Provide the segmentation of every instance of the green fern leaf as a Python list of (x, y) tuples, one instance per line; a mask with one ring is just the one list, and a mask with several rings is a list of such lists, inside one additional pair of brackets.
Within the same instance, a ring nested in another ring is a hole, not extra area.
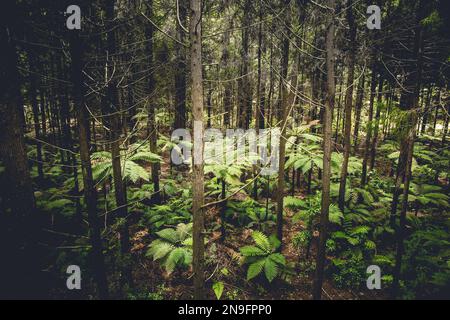
[(304, 205), (304, 200), (295, 197), (289, 196), (288, 196), (284, 198), (284, 207), (295, 209), (298, 208), (302, 208)]
[(276, 263), (271, 259), (266, 259), (265, 262), (264, 267), (265, 275), (269, 282), (271, 282), (275, 279), (278, 274), (278, 268), (277, 263)]
[(153, 261), (164, 258), (174, 247), (170, 243), (164, 242), (156, 242), (158, 243), (153, 242), (152, 244), (154, 249), (151, 249), (151, 254), (153, 257)]
[(177, 233), (176, 230), (169, 228), (168, 228), (157, 232), (156, 233), (158, 236), (170, 242), (171, 243), (175, 243), (179, 241), (179, 238)]
[(176, 228), (176, 232), (178, 235), (178, 236), (181, 241), (185, 240), (187, 236), (191, 233), (192, 229), (192, 223), (187, 224), (181, 223), (179, 224), (178, 224)]
[(245, 257), (250, 257), (263, 256), (267, 254), (265, 251), (257, 247), (253, 246), (245, 246), (241, 248), (240, 249), (240, 253)]
[(251, 264), (250, 265), (247, 272), (247, 280), (250, 280), (254, 278), (259, 275), (262, 271), (265, 264), (266, 259), (263, 258)]
[(185, 250), (181, 248), (176, 248), (170, 252), (165, 263), (165, 268), (168, 274), (170, 274), (174, 271), (175, 267), (179, 264), (181, 264), (184, 262)]
[(128, 178), (129, 179), (134, 183), (135, 183), (140, 179), (145, 180), (143, 181), (148, 181), (150, 180), (150, 176), (148, 172), (144, 168), (137, 164), (132, 161), (126, 161), (125, 163), (124, 174), (124, 178)]
[(272, 252), (271, 251), (271, 246), (268, 238), (266, 235), (259, 231), (253, 231), (252, 236), (257, 246), (268, 253)]
[(129, 160), (134, 161), (142, 161), (151, 162), (153, 163), (162, 161), (162, 158), (158, 155), (148, 151), (140, 151), (129, 157)]
[(268, 258), (269, 259), (276, 263), (276, 264), (284, 266), (286, 265), (286, 260), (284, 256), (282, 254), (278, 253), (273, 253), (275, 254), (271, 254)]

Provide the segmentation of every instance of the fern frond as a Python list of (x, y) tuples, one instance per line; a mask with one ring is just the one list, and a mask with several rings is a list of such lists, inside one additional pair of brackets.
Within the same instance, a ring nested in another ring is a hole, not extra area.
[(284, 266), (286, 265), (286, 260), (284, 256), (280, 253), (273, 253), (275, 254), (271, 254), (268, 258), (269, 259), (276, 263), (276, 264)]
[(140, 151), (129, 157), (129, 159), (127, 160), (134, 161), (142, 161), (151, 162), (153, 163), (162, 161), (162, 157), (149, 151)]
[(166, 260), (165, 264), (165, 268), (168, 274), (172, 273), (177, 265), (183, 263), (184, 261), (185, 254), (185, 250), (182, 248), (175, 248), (175, 249), (171, 251)]
[(245, 246), (241, 248), (240, 247), (240, 252), (244, 257), (248, 257), (263, 256), (267, 254), (266, 251), (254, 246)]
[(252, 236), (257, 246), (268, 253), (272, 252), (271, 251), (271, 246), (268, 238), (266, 235), (259, 231), (253, 231)]
[(149, 250), (148, 250), (146, 255), (148, 256), (152, 256), (153, 257), (153, 261), (164, 258), (170, 251), (174, 249), (173, 245), (167, 242), (162, 241), (158, 240), (156, 240), (151, 243)]
[(191, 223), (187, 224), (181, 223), (179, 224), (178, 224), (176, 228), (176, 232), (178, 235), (179, 240), (181, 241), (185, 240), (187, 236), (191, 233), (193, 224)]
[(166, 228), (155, 233), (158, 235), (158, 236), (170, 242), (171, 243), (175, 243), (179, 241), (179, 238), (177, 233), (176, 230), (175, 230), (171, 228)]
[(359, 226), (350, 231), (351, 235), (363, 235), (367, 234), (370, 230), (370, 227), (366, 226)]
[(278, 268), (277, 263), (276, 263), (271, 259), (266, 259), (265, 262), (264, 267), (265, 275), (269, 282), (272, 282), (278, 274)]
[(148, 172), (144, 168), (132, 161), (128, 160), (125, 162), (124, 171), (124, 178), (128, 178), (129, 179), (134, 183), (135, 183), (140, 179), (145, 180), (143, 181), (148, 181), (150, 180), (150, 176)]
[(259, 275), (262, 271), (266, 261), (264, 258), (250, 264), (250, 265), (247, 272), (247, 280), (250, 280), (254, 278)]
[(288, 196), (284, 198), (284, 207), (295, 209), (298, 208), (302, 208), (304, 205), (304, 200), (295, 197), (289, 196)]

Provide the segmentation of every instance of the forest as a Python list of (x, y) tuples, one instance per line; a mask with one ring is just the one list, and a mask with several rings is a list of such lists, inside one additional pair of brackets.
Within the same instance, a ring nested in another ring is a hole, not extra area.
[(153, 300), (450, 300), (450, 223), (449, 200), (450, 146), (449, 131), (450, 109), (450, 8), (444, 0), (11, 0), (3, 0), (0, 11), (1, 82), (0, 103), (0, 299)]

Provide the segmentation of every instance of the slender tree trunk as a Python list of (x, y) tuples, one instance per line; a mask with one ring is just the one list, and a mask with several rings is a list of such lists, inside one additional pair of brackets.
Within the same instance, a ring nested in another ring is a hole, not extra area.
[[(37, 92), (37, 81), (35, 73), (37, 71), (36, 64), (34, 60), (35, 59), (32, 55), (30, 58), (30, 99), (32, 107), (34, 127), (35, 135), (36, 139), (40, 140), (42, 139), (41, 135), (39, 119), (39, 108), (37, 98), (38, 93)], [(44, 177), (43, 166), (42, 150), (42, 146), (41, 142), (37, 141), (36, 142), (37, 155), (36, 153), (37, 161), (38, 175), (39, 181), (43, 181)]]
[[(224, 201), (221, 206), (220, 210), (221, 230), (221, 237), (220, 239), (222, 243), (225, 239), (226, 235), (226, 230), (225, 213), (227, 206), (227, 201)], [(223, 200), (226, 199), (226, 183), (225, 179), (221, 179), (221, 197)]]
[(446, 112), (444, 124), (443, 129), (443, 135), (441, 145), (441, 149), (443, 150), (445, 146), (448, 132), (449, 130), (449, 125), (450, 115), (449, 117), (450, 111), (450, 103), (448, 103), (447, 106), (447, 112)]
[[(232, 101), (231, 96), (233, 91), (232, 88), (232, 82), (226, 80), (231, 78), (230, 66), (229, 65), (229, 55), (230, 33), (227, 29), (223, 34), (222, 43), (223, 41), (223, 46), (221, 58), (222, 67), (224, 71), (225, 82), (224, 83), (223, 106), (223, 128), (229, 128), (231, 122), (230, 122), (232, 111)], [(229, 23), (229, 28), (232, 28), (233, 22), (231, 19)], [(229, 4), (227, 0), (225, 11), (228, 7)]]
[[(117, 87), (117, 77), (112, 77), (109, 82), (107, 90), (108, 110), (110, 117), (111, 131), (110, 135), (113, 176), (115, 196), (119, 226), (120, 242), (120, 252), (122, 260), (121, 273), (121, 286), (125, 286), (132, 287), (133, 282), (132, 275), (132, 270), (130, 258), (130, 251), (129, 228), (127, 218), (128, 212), (126, 198), (126, 191), (122, 176), (122, 170), (120, 150), (121, 134), (120, 116), (122, 111), (119, 104), (119, 93)], [(116, 27), (114, 9), (115, 0), (109, 0), (107, 8), (107, 16), (109, 28), (108, 39), (108, 56), (112, 58), (108, 63), (108, 78), (110, 78), (113, 71), (119, 63), (119, 59), (116, 56)]]
[[(175, 72), (175, 118), (174, 129), (182, 128), (186, 127), (186, 58), (186, 52), (184, 46), (178, 43), (175, 43), (175, 46), (177, 58), (177, 69)], [(187, 10), (187, 0), (179, 0), (178, 2), (179, 6), (178, 11), (179, 21), (177, 24), (177, 40), (181, 43), (185, 43), (185, 32), (180, 25), (180, 22), (183, 27), (186, 26)]]
[(365, 77), (365, 72), (363, 71), (364, 72), (360, 79), (358, 87), (357, 97), (356, 98), (356, 106), (355, 123), (353, 137), (354, 135), (354, 154), (358, 154), (359, 145), (359, 141), (358, 139), (359, 135), (359, 131), (361, 120), (361, 114), (363, 106), (364, 97)]
[[(337, 144), (339, 140), (339, 133), (341, 118), (341, 103), (342, 99), (343, 77), (339, 77), (338, 79), (337, 88), (339, 88), (339, 95), (336, 108), (335, 108), (337, 116), (336, 117), (336, 127), (335, 131), (334, 140), (335, 144)], [(339, 72), (339, 67), (338, 69), (338, 74)], [(344, 71), (343, 69), (342, 73)], [(333, 121), (333, 116), (332, 119)]]
[[(29, 299), (44, 298), (45, 285), (42, 281), (41, 267), (39, 263), (40, 256), (36, 246), (39, 227), (38, 212), (36, 212), (34, 193), (30, 176), (24, 140), (23, 104), (21, 94), (17, 64), (18, 60), (13, 37), (16, 24), (13, 12), (8, 12), (8, 17), (0, 23), (0, 43), (5, 60), (0, 67), (0, 74), (4, 79), (0, 93), (0, 159), (4, 168), (2, 179), (1, 204), (9, 210), (0, 210), (0, 248), (3, 256), (0, 275), (0, 297), (22, 299)], [(12, 10), (17, 10), (16, 5), (12, 4)]]
[[(255, 109), (255, 122), (256, 136), (259, 136), (260, 129), (264, 129), (264, 101), (262, 89), (262, 69), (261, 65), (262, 47), (262, 0), (259, 0), (259, 13), (258, 36), (257, 71), (258, 72), (257, 79), (257, 101)], [(253, 196), (256, 201), (258, 198), (258, 182), (256, 165), (253, 165), (253, 173), (254, 177), (253, 190)]]
[(245, 0), (244, 4), (243, 23), (244, 28), (242, 28), (242, 43), (241, 54), (242, 58), (241, 75), (242, 78), (240, 79), (241, 85), (238, 90), (239, 94), (239, 101), (240, 99), (239, 107), (240, 111), (238, 114), (238, 127), (248, 129), (252, 112), (252, 95), (249, 71), (250, 62), (249, 39), (249, 28), (246, 26), (249, 26), (251, 22), (250, 14), (251, 12), (251, 0)]
[(211, 128), (212, 112), (212, 88), (208, 88), (207, 93), (206, 101), (207, 107), (207, 128)]
[(375, 166), (376, 154), (376, 149), (378, 144), (379, 134), (380, 121), (382, 104), (383, 80), (382, 76), (380, 76), (378, 87), (378, 94), (376, 110), (374, 127), (373, 132), (373, 138), (370, 155), (370, 160), (369, 171), (373, 170)]
[(323, 150), (324, 148), (323, 163), (322, 196), (321, 204), (320, 225), (320, 232), (318, 250), (316, 260), (316, 269), (313, 286), (313, 299), (317, 300), (321, 299), (322, 288), (324, 273), (326, 244), (327, 238), (327, 230), (329, 217), (330, 193), (331, 160), (332, 148), (332, 118), (332, 114), (334, 105), (335, 97), (334, 46), (335, 20), (335, 0), (328, 0), (328, 7), (332, 9), (327, 15), (326, 54), (327, 82), (327, 95), (324, 113), (323, 130), (324, 134), (323, 141)]
[(343, 213), (345, 204), (346, 184), (347, 180), (349, 156), (350, 156), (351, 138), (351, 129), (352, 125), (351, 121), (352, 117), (353, 91), (353, 87), (355, 64), (356, 47), (355, 43), (356, 39), (356, 26), (352, 8), (353, 0), (349, 0), (347, 4), (347, 18), (350, 29), (350, 42), (351, 46), (349, 54), (348, 67), (349, 65), (347, 83), (347, 89), (345, 99), (345, 108), (344, 112), (345, 116), (344, 141), (344, 151), (343, 158), (344, 158), (341, 170), (339, 196), (339, 207)]
[(265, 52), (265, 47), (263, 43), (263, 11), (262, 6), (263, 8), (262, 0), (260, 0), (260, 14), (259, 18), (260, 22), (258, 28), (258, 73), (257, 96), (258, 96), (257, 103), (257, 116), (256, 114), (257, 123), (256, 128), (259, 133), (259, 129), (265, 129), (265, 118), (266, 114), (265, 109), (265, 88), (266, 84), (265, 83), (266, 79), (265, 72), (262, 67), (262, 57), (264, 50)]
[(201, 0), (190, 0), (190, 19), (189, 32), (190, 36), (191, 82), (192, 108), (194, 124), (194, 142), (193, 165), (193, 232), (193, 261), (194, 283), (194, 298), (200, 300), (205, 298), (204, 285), (204, 252), (205, 248), (204, 243), (204, 215), (202, 206), (204, 201), (204, 181), (203, 144), (203, 133), (204, 129), (203, 116), (203, 86), (202, 63), (202, 25)]
[[(223, 106), (223, 110), (224, 114), (223, 119), (223, 124), (224, 128), (229, 128), (231, 122), (230, 121), (231, 116), (232, 112), (232, 102), (231, 98), (232, 90), (231, 84), (227, 81), (224, 85)], [(225, 60), (224, 63), (226, 70), (228, 70), (228, 63), (226, 59), (225, 58), (228, 53), (224, 53), (221, 60)], [(228, 74), (228, 71), (225, 71), (225, 74)]]
[(71, 31), (70, 39), (70, 43), (72, 62), (72, 76), (74, 104), (77, 113), (79, 144), (81, 162), (84, 186), (84, 196), (87, 209), (90, 231), (90, 238), (92, 246), (92, 258), (91, 263), (100, 299), (107, 299), (109, 295), (102, 245), (99, 220), (97, 213), (97, 195), (92, 174), (92, 170), (90, 158), (89, 139), (89, 124), (84, 103), (84, 96), (82, 72), (82, 63), (83, 45), (81, 37), (79, 37), (77, 31)]
[[(287, 80), (289, 57), (289, 39), (290, 17), (290, 11), (287, 7), (284, 22), (285, 20), (285, 28), (284, 32), (286, 33), (283, 39), (282, 54), (282, 71), (281, 69), (282, 78), (280, 84), (282, 86), (281, 117), (281, 135), (279, 149), (279, 164), (278, 173), (277, 196), (277, 237), (281, 242), (279, 249), (281, 251), (283, 243), (283, 215), (284, 207), (283, 209), (285, 181), (285, 164), (286, 142), (287, 139), (286, 132), (289, 102), (289, 88), (287, 83), (288, 79)], [(289, 1), (285, 0), (284, 5), (289, 7)]]
[(432, 85), (429, 85), (428, 88), (427, 96), (426, 100), (422, 109), (423, 111), (423, 115), (420, 133), (422, 134), (426, 133), (426, 129), (428, 122), (429, 114), (431, 107), (431, 101), (433, 89)]
[[(46, 96), (43, 90), (41, 90), (40, 95), (40, 109), (42, 128), (42, 137), (44, 141), (47, 137), (47, 124), (45, 108), (46, 102)], [(43, 155), (43, 159), (45, 159), (45, 152)]]
[(426, 15), (425, 8), (425, 0), (418, 0), (416, 15), (416, 23), (414, 41), (414, 47), (412, 60), (416, 62), (410, 71), (415, 71), (410, 73), (406, 80), (405, 88), (410, 91), (402, 92), (402, 100), (400, 104), (401, 108), (409, 112), (405, 135), (401, 145), (406, 145), (405, 152), (400, 154), (400, 158), (406, 158), (402, 203), (399, 228), (397, 228), (397, 244), (396, 261), (393, 273), (392, 297), (397, 298), (399, 294), (401, 275), (402, 262), (404, 251), (404, 241), (406, 234), (406, 216), (408, 208), (408, 199), (410, 183), (412, 174), (411, 170), (413, 153), (418, 119), (417, 110), (419, 103), (419, 97), (422, 78), (423, 66), (423, 30), (421, 22)]
[[(148, 96), (147, 100), (148, 116), (148, 121), (147, 125), (150, 143), (150, 151), (155, 154), (157, 154), (157, 141), (158, 135), (155, 114), (156, 109), (155, 84), (155, 79), (153, 73), (154, 64), (153, 59), (154, 53), (153, 42), (154, 32), (153, 25), (147, 22), (145, 31), (147, 42), (146, 48), (148, 59), (148, 63), (150, 71), (148, 78)], [(159, 163), (156, 162), (151, 164), (151, 173), (154, 189), (154, 193), (152, 197), (152, 202), (156, 204), (160, 204), (161, 200), (159, 174), (160, 167)], [(153, 0), (149, 0), (147, 4), (148, 15), (151, 20), (153, 16)]]
[(439, 112), (441, 105), (441, 92), (439, 89), (438, 93), (437, 98), (438, 103), (435, 109), (435, 112), (432, 130), (432, 136), (435, 136), (436, 132), (436, 127), (438, 119)]
[[(372, 139), (372, 132), (373, 124), (372, 126), (373, 117), (374, 101), (376, 92), (377, 78), (376, 63), (377, 62), (373, 61), (372, 73), (370, 93), (369, 111), (368, 122), (366, 128), (366, 133), (364, 149), (364, 154), (362, 170), (361, 181), (361, 185), (364, 186), (367, 182), (367, 172), (370, 153), (369, 154), (370, 148), (370, 143)], [(374, 53), (373, 60), (377, 59), (376, 58)]]

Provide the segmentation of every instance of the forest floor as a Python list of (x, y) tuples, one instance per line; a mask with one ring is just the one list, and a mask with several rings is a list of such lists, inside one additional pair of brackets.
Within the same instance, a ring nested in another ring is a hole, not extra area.
[[(295, 249), (291, 242), (292, 237), (302, 228), (297, 224), (293, 224), (288, 214), (285, 219), (283, 243), (288, 244), (283, 247), (282, 252), (288, 262), (296, 265), (293, 275), (286, 281), (277, 279), (270, 285), (264, 282), (249, 282), (245, 280), (245, 271), (239, 262), (239, 247), (250, 244), (251, 229), (228, 230), (227, 239), (224, 243), (219, 243), (220, 232), (214, 232), (208, 244), (214, 243), (216, 247), (213, 258), (207, 256), (206, 275), (207, 279), (205, 287), (209, 299), (215, 299), (212, 287), (213, 283), (212, 278), (219, 273), (222, 268), (226, 268), (230, 272), (225, 279), (221, 279), (225, 286), (224, 295), (230, 299), (241, 299), (250, 300), (254, 299), (281, 300), (306, 300), (311, 299), (311, 295), (314, 271), (315, 245), (312, 246), (310, 256), (307, 260), (304, 254)], [(177, 271), (169, 275), (155, 262), (145, 256), (146, 249), (149, 243), (149, 236), (146, 230), (137, 230), (134, 234), (133, 241), (134, 253), (138, 262), (134, 275), (135, 281), (138, 288), (151, 292), (158, 292), (165, 299), (190, 299), (193, 294), (192, 287), (191, 270), (185, 272)], [(378, 292), (367, 290), (353, 290), (337, 288), (331, 280), (326, 279), (323, 286), (323, 300), (346, 300), (385, 299), (384, 295)], [(209, 210), (210, 219), (214, 210)]]
[[(220, 242), (221, 231), (213, 231), (205, 236), (209, 248), (215, 247), (205, 253), (206, 264), (205, 268), (206, 274), (205, 290), (209, 299), (216, 299), (212, 289), (213, 279), (220, 279), (224, 284), (225, 290), (222, 298), (250, 300), (256, 299), (279, 300), (310, 300), (311, 296), (314, 271), (316, 244), (317, 236), (312, 242), (310, 254), (308, 258), (305, 253), (296, 249), (292, 243), (292, 239), (303, 227), (300, 223), (292, 221), (293, 212), (286, 208), (283, 229), (283, 244), (282, 253), (286, 258), (288, 264), (294, 266), (288, 281), (277, 279), (270, 284), (265, 281), (247, 282), (245, 269), (240, 263), (239, 247), (251, 244), (251, 229), (245, 228), (228, 228), (226, 232), (226, 241)], [(158, 293), (156, 297), (169, 300), (186, 299), (191, 299), (193, 295), (192, 282), (192, 270), (183, 271), (177, 270), (169, 276), (158, 263), (145, 256), (146, 249), (151, 242), (152, 238), (147, 229), (138, 229), (136, 225), (131, 227), (133, 253), (137, 262), (134, 269), (134, 277), (137, 291)], [(379, 291), (341, 289), (336, 287), (331, 280), (325, 278), (323, 286), (323, 300), (345, 300), (386, 299), (385, 293)], [(220, 222), (218, 208), (214, 207), (207, 210), (205, 214), (205, 222), (207, 228)], [(169, 175), (169, 165), (165, 161), (161, 168), (161, 175), (163, 179)], [(242, 200), (247, 195), (239, 193), (232, 198)], [(305, 197), (304, 191), (296, 191), (295, 196), (301, 198)], [(227, 269), (226, 276), (220, 273), (222, 269)], [(188, 175), (186, 181), (190, 181)]]

